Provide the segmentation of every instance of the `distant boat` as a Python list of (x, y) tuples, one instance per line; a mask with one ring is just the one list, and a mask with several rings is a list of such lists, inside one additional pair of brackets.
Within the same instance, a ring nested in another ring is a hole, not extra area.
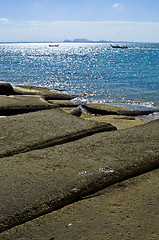
[(58, 44), (52, 44), (54, 45), (49, 45), (49, 47), (58, 47), (60, 45)]
[(110, 44), (111, 47), (114, 48), (127, 49), (128, 47), (129, 46), (125, 46), (113, 45)]

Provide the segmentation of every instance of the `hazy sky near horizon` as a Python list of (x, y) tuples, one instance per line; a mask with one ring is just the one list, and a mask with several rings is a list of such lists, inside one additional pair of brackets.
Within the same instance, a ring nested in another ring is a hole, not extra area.
[(0, 42), (17, 41), (63, 41), (64, 39), (85, 38), (92, 40), (96, 40), (133, 41), (140, 41), (159, 42), (159, 0), (78, 0), (29, 0), (25, 1), (17, 0), (0, 0)]

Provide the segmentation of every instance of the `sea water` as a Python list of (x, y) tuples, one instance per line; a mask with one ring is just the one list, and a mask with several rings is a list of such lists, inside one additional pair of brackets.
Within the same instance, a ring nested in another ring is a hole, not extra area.
[(117, 105), (121, 105), (130, 108), (137, 108), (141, 107), (146, 108), (159, 108), (159, 43), (127, 43), (128, 49), (114, 49), (107, 43), (59, 43), (59, 45), (50, 47), (48, 43), (0, 43), (0, 81), (9, 82), (12, 84), (29, 85), (39, 86), (62, 90), (67, 93), (77, 95), (76, 101), (80, 103), (92, 102), (99, 103), (107, 103)]

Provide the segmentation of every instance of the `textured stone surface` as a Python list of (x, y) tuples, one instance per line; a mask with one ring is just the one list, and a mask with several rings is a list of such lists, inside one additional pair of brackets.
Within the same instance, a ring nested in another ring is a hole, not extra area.
[[(0, 239), (6, 240), (29, 239), (59, 240), (64, 239), (118, 239), (130, 240), (138, 239), (159, 240), (158, 221), (159, 212), (158, 203), (159, 199), (158, 170), (153, 170), (159, 167), (159, 120), (131, 128), (138, 123), (131, 116), (150, 113), (143, 111), (136, 112), (111, 106), (89, 104), (88, 108), (91, 113), (108, 115), (94, 118), (95, 121), (87, 121), (68, 114), (57, 108), (55, 102), (60, 106), (68, 107), (63, 110), (74, 114), (68, 106), (72, 103), (64, 99), (71, 99), (72, 96), (40, 87), (14, 86), (14, 92), (11, 84), (5, 84), (2, 91), (0, 84), (0, 115), (8, 115), (33, 111), (37, 112), (14, 116), (0, 117), (0, 187), (1, 191), (0, 200)], [(119, 129), (128, 128), (120, 131), (111, 131), (117, 129), (106, 122), (113, 123)], [(57, 99), (49, 104), (45, 99)], [(36, 110), (46, 109), (51, 107), (52, 109), (40, 111)], [(15, 96), (1, 96), (13, 94)], [(73, 110), (77, 110), (73, 104)], [(152, 171), (143, 175), (146, 171)], [(4, 88), (8, 89), (5, 94)]]
[(90, 122), (84, 120), (66, 113), (61, 110), (62, 109), (54, 108), (53, 109), (40, 111), (36, 112), (19, 115), (6, 117), (7, 118), (0, 118), (0, 156), (8, 156), (17, 153), (45, 147), (58, 144), (64, 142), (68, 141), (95, 133), (94, 132), (115, 130), (116, 128), (109, 124), (104, 124), (100, 123)]
[(135, 120), (135, 118), (133, 117), (121, 115), (112, 115), (96, 116), (86, 114), (82, 114), (82, 116), (81, 117), (87, 120), (91, 120), (99, 122), (103, 122), (109, 123), (116, 127), (118, 131), (119, 130), (124, 129), (147, 123), (147, 121), (145, 120)]
[(88, 198), (65, 207), (59, 210), (23, 224), (1, 234), (1, 239), (6, 240), (19, 240), (24, 239), (28, 240), (33, 239), (42, 239), (49, 240), (54, 239), (59, 240), (63, 239), (68, 240), (80, 239), (105, 240), (113, 240), (111, 239), (119, 240), (123, 239), (124, 240), (159, 240), (159, 230), (158, 226), (159, 222), (159, 209), (158, 205), (159, 199), (159, 170), (155, 170), (148, 173), (114, 185)]
[(74, 104), (72, 101), (68, 100), (49, 100), (49, 103), (52, 103), (58, 105), (60, 107), (77, 107), (78, 105), (79, 104)]
[(126, 108), (113, 106), (112, 105), (100, 104), (85, 104), (87, 105), (83, 105), (83, 109), (84, 108), (89, 112), (94, 114), (109, 115), (114, 115), (112, 114), (119, 115), (136, 116), (140, 115), (144, 115), (152, 113), (156, 111), (156, 112), (159, 110), (155, 109), (157, 110), (149, 110), (151, 111), (147, 110), (143, 111), (131, 110)]
[(56, 107), (55, 105), (50, 104), (42, 97), (38, 95), (37, 96), (29, 95), (18, 96), (16, 95), (12, 95), (8, 96), (0, 96), (0, 115), (10, 115), (21, 114), (27, 112), (36, 111), (46, 109), (50, 109)]
[(80, 108), (71, 107), (73, 108), (67, 107), (62, 107), (61, 109), (65, 112), (79, 117), (80, 115), (81, 117), (82, 112)]
[(110, 185), (136, 175), (159, 167), (159, 121), (155, 121), (147, 124), (129, 129), (118, 131), (100, 133), (75, 141), (48, 148), (37, 150), (0, 159), (1, 163), (0, 174), (1, 179), (0, 184), (1, 193), (0, 198), (1, 213), (0, 216), (0, 228), (4, 230), (28, 220), (50, 212), (75, 201), (87, 195), (100, 190)]
[(32, 95), (30, 94), (35, 95), (39, 95), (43, 96), (46, 100), (56, 99), (54, 100), (70, 100), (75, 97), (73, 96), (69, 96), (71, 95), (66, 94), (56, 91), (51, 90), (47, 88), (37, 87), (31, 86), (27, 86), (15, 85), (17, 86), (13, 86), (14, 90), (14, 93), (17, 94), (28, 95), (26, 94)]

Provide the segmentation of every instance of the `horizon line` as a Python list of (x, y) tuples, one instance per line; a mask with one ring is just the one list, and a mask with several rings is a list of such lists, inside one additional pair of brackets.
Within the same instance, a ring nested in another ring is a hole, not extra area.
[[(76, 38), (72, 40), (70, 39), (60, 40), (56, 41), (52, 40), (42, 41), (0, 41), (0, 44), (7, 43), (65, 43), (63, 44), (72, 43), (99, 43), (104, 44), (109, 43), (107, 44), (112, 43), (159, 43), (159, 42), (149, 41), (133, 41), (117, 40), (89, 40), (85, 39), (86, 41), (79, 41), (82, 40), (84, 39), (82, 38)], [(80, 40), (78, 41), (74, 41), (77, 40), (75, 39)]]

